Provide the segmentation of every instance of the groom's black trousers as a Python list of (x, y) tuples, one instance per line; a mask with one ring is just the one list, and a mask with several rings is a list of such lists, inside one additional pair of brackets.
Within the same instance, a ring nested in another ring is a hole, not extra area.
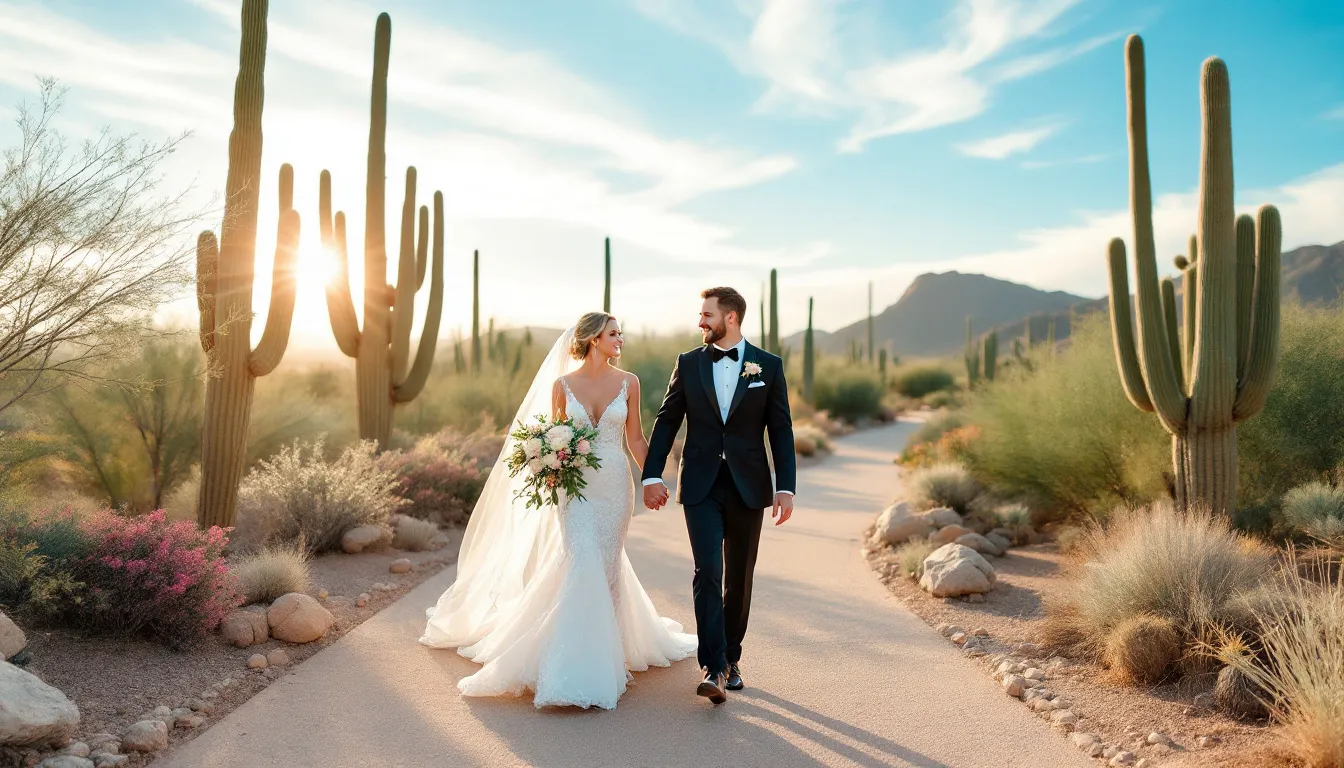
[(699, 665), (711, 672), (726, 672), (728, 665), (740, 661), (750, 606), (753, 575), (765, 510), (748, 508), (737, 489), (727, 464), (723, 462), (710, 492), (704, 501), (684, 507), (695, 568), (693, 583), (694, 608), (697, 625)]

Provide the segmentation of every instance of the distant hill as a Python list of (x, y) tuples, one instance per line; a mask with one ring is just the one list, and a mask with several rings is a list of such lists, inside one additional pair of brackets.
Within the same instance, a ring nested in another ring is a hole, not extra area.
[[(955, 354), (964, 348), (966, 315), (972, 316), (973, 331), (977, 336), (995, 327), (999, 333), (1001, 354), (1011, 351), (1011, 339), (1024, 338), (1030, 322), (1034, 341), (1046, 340), (1053, 322), (1057, 341), (1069, 337), (1069, 315), (1108, 311), (1108, 297), (1089, 299), (1062, 292), (1047, 292), (1011, 282), (974, 274), (951, 273), (925, 274), (916, 278), (898, 302), (874, 317), (874, 334), (877, 346), (906, 357), (935, 357)], [(1306, 304), (1326, 304), (1338, 302), (1344, 294), (1344, 241), (1330, 246), (1303, 246), (1282, 254), (1282, 294), (1285, 301), (1296, 300)], [(866, 347), (866, 321), (862, 320), (833, 332), (814, 330), (816, 347), (825, 354), (846, 354), (854, 341)], [(784, 344), (801, 351), (802, 332), (782, 340)]]
[[(1067, 316), (1068, 307), (1088, 299), (1063, 292), (1049, 292), (986, 276), (953, 272), (917, 276), (898, 301), (873, 317), (876, 345), (902, 357), (924, 357), (943, 356), (961, 349), (964, 345), (966, 316), (971, 316), (973, 332), (977, 335), (997, 326), (1003, 332), (1006, 326), (1019, 323), (1031, 315), (1061, 313)], [(829, 354), (845, 354), (855, 341), (866, 347), (866, 319), (830, 333), (814, 332), (814, 342), (820, 351)], [(802, 333), (797, 333), (781, 342), (801, 350)], [(1040, 338), (1045, 339), (1044, 325), (1040, 325)]]

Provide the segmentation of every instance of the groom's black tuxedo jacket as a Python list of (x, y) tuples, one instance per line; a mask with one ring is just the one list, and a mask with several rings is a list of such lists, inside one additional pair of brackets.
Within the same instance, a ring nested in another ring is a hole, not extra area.
[[(726, 421), (722, 419), (714, 384), (712, 362), (706, 346), (679, 355), (653, 429), (643, 479), (662, 478), (667, 458), (684, 418), (687, 428), (678, 475), (676, 502), (687, 506), (702, 502), (709, 494), (724, 457), (746, 507), (760, 510), (773, 505), (774, 491), (763, 438), (767, 429), (779, 490), (794, 491), (796, 471), (793, 431), (782, 359), (746, 342), (743, 364), (755, 362), (762, 368), (759, 376), (739, 377)], [(750, 386), (759, 381), (763, 386)]]

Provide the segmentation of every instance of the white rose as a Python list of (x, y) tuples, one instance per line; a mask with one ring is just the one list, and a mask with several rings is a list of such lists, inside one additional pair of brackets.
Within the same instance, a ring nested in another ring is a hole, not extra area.
[(545, 467), (552, 469), (559, 469), (562, 463), (556, 454), (549, 454), (544, 457), (541, 460)]
[(554, 450), (559, 450), (568, 446), (573, 436), (573, 431), (570, 427), (562, 425), (557, 425), (548, 430), (546, 434), (546, 440), (548, 445)]
[(543, 467), (542, 461), (538, 458), (532, 458), (528, 463), (528, 467), (531, 472), (535, 474), (541, 471)]
[(533, 459), (540, 455), (543, 447), (542, 441), (537, 437), (524, 441), (523, 446), (525, 454), (528, 458)]

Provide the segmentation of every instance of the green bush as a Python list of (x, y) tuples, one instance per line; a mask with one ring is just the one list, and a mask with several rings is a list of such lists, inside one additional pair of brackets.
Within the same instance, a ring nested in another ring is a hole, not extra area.
[(1344, 462), (1344, 370), (1344, 314), (1339, 307), (1309, 308), (1285, 304), (1282, 317), (1281, 355), (1276, 382), (1261, 413), (1238, 426), (1239, 470), (1239, 503), (1244, 506), (1263, 504), (1277, 506), (1288, 490), (1322, 478)]
[(922, 578), (924, 562), (939, 546), (928, 540), (912, 540), (898, 547), (895, 554), (900, 572), (905, 577), (916, 581)]
[(1022, 366), (1007, 369), (991, 384), (978, 389), (963, 412), (967, 422), (979, 431), (958, 456), (976, 478), (1002, 497), (1026, 499), (1043, 522), (1059, 518), (1083, 518), (1103, 514), (1116, 505), (1136, 506), (1163, 497), (1172, 478), (1170, 440), (1153, 415), (1139, 411), (1124, 396), (1118, 376), (1107, 317), (1099, 315), (1081, 320), (1066, 351), (1056, 355), (1039, 355), (1030, 371)]
[(949, 507), (963, 515), (967, 514), (980, 492), (979, 486), (963, 466), (957, 464), (940, 464), (915, 470), (909, 474), (906, 480), (907, 495), (916, 509), (931, 509), (937, 507)]
[(1344, 536), (1344, 488), (1317, 481), (1293, 488), (1284, 495), (1282, 510), (1283, 522), (1294, 529), (1319, 538), (1328, 539)]
[(917, 447), (938, 442), (944, 435), (967, 424), (965, 415), (957, 411), (948, 411), (933, 416), (919, 426), (908, 438), (904, 448), (903, 458), (909, 457)]
[(920, 398), (933, 393), (951, 389), (955, 387), (955, 379), (952, 373), (943, 368), (936, 366), (919, 366), (902, 371), (895, 377), (894, 384), (896, 391), (909, 398)]
[(880, 377), (876, 371), (861, 367), (826, 366), (824, 370), (818, 372), (814, 386), (814, 392), (817, 409), (826, 411), (833, 417), (851, 423), (876, 417), (881, 407), (882, 387)]
[(290, 544), (270, 547), (239, 559), (230, 569), (237, 579), (245, 603), (269, 603), (286, 594), (306, 592), (310, 585), (309, 556), (299, 541)]

